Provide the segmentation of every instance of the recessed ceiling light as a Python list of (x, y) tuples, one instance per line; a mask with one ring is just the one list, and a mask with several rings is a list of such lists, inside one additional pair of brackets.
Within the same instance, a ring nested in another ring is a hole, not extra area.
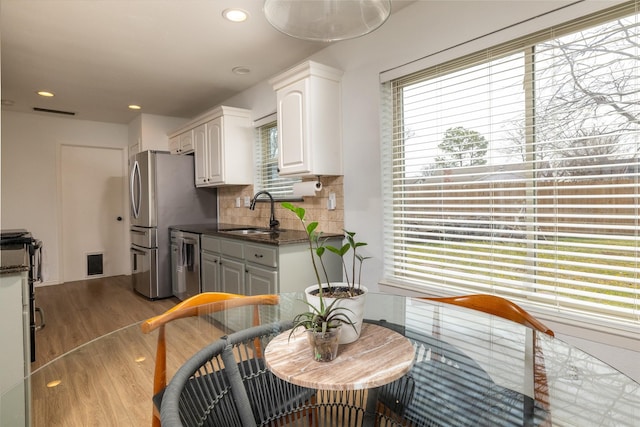
[(243, 22), (248, 19), (248, 14), (246, 11), (239, 9), (226, 9), (222, 12), (222, 16), (226, 19), (232, 22)]
[(251, 71), (248, 67), (244, 66), (237, 66), (239, 67), (234, 67), (232, 70), (232, 72), (238, 75), (245, 75), (250, 73)]
[(52, 97), (55, 95), (51, 92), (47, 91), (38, 91), (37, 94), (44, 97)]
[(134, 110), (140, 110), (141, 108), (141, 106), (133, 104), (132, 104), (128, 106), (129, 109)]

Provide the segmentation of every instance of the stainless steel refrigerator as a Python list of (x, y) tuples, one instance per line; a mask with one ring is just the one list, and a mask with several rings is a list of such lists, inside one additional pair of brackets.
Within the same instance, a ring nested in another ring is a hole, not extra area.
[(168, 152), (156, 151), (145, 151), (135, 155), (130, 164), (131, 254), (133, 289), (139, 293), (151, 299), (164, 298), (172, 296), (170, 249), (170, 226), (175, 225), (213, 223), (217, 221), (217, 193), (215, 189), (204, 188), (196, 188), (194, 182), (194, 156), (172, 155)]

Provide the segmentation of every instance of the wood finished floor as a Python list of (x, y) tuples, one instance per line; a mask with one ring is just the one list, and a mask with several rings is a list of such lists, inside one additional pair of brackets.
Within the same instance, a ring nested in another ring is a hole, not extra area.
[[(177, 303), (177, 299), (150, 301), (132, 291), (129, 276), (111, 277), (36, 288), (36, 304), (45, 311), (46, 327), (37, 332), (37, 360), (32, 364), (31, 405), (32, 427), (54, 426), (151, 426), (151, 395), (157, 333), (143, 334), (136, 323), (163, 312)], [(169, 379), (184, 361), (205, 345), (221, 336), (222, 332), (207, 322), (196, 319), (184, 319), (167, 327), (167, 372)], [(46, 387), (52, 381), (61, 381), (57, 387)]]
[(66, 283), (59, 285), (36, 287), (36, 305), (42, 309), (45, 315), (46, 326), (36, 333), (36, 360), (31, 366), (32, 371), (61, 355), (87, 342), (113, 331), (162, 313), (180, 301), (174, 298), (151, 301), (132, 291), (130, 276), (115, 276), (111, 277)]

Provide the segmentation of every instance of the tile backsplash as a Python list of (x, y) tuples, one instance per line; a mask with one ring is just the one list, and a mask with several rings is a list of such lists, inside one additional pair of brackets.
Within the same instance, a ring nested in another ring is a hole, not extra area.
[[(306, 222), (319, 221), (319, 230), (327, 233), (342, 233), (344, 226), (344, 202), (343, 179), (342, 175), (332, 177), (320, 177), (323, 187), (315, 196), (305, 197), (303, 202), (297, 201), (292, 203), (306, 209)], [(253, 198), (255, 188), (251, 185), (241, 187), (235, 186), (218, 188), (219, 222), (227, 224), (245, 225), (263, 227), (269, 227), (270, 205), (268, 197), (264, 196), (260, 198), (263, 202), (258, 202), (254, 211), (244, 206), (244, 197)], [(280, 202), (275, 202), (275, 218), (280, 221), (280, 228), (302, 230), (302, 225), (294, 214), (280, 206)], [(327, 210), (327, 204), (329, 193), (336, 193), (336, 210)], [(235, 208), (237, 198), (241, 199), (241, 207)]]

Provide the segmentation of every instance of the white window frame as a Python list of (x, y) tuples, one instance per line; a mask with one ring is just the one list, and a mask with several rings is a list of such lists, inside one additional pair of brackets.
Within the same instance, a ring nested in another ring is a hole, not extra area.
[[(444, 295), (467, 293), (478, 289), (468, 289), (463, 286), (452, 284), (444, 285), (435, 281), (409, 280), (394, 274), (394, 244), (395, 232), (393, 226), (394, 219), (393, 198), (385, 195), (384, 231), (385, 235), (385, 273), (381, 284), (409, 293)], [(637, 333), (640, 323), (637, 314), (635, 320), (621, 319), (614, 319), (610, 317), (592, 316), (588, 313), (557, 308), (550, 304), (542, 302), (535, 302), (523, 295), (520, 299), (537, 312), (549, 315), (575, 325), (590, 324), (594, 329), (609, 332), (613, 326), (621, 335), (637, 337)], [(391, 84), (387, 83), (383, 85), (383, 99), (388, 100), (383, 106), (382, 125), (383, 175), (386, 195), (393, 195), (393, 181), (391, 165), (394, 157), (392, 140), (395, 118), (392, 111), (392, 103)], [(522, 49), (527, 43), (532, 44), (531, 40), (544, 40), (551, 32), (560, 30), (556, 28), (519, 39), (499, 47), (504, 51), (510, 51), (516, 48)], [(578, 20), (564, 26), (565, 31), (583, 27), (585, 21), (605, 20), (609, 13), (619, 13), (612, 9), (597, 15)], [(624, 7), (633, 7), (633, 3), (627, 3)], [(510, 299), (519, 300), (511, 293)], [(474, 58), (466, 60), (470, 63), (474, 62)], [(441, 68), (445, 68), (451, 64), (443, 64)], [(494, 293), (501, 293), (494, 290)]]

